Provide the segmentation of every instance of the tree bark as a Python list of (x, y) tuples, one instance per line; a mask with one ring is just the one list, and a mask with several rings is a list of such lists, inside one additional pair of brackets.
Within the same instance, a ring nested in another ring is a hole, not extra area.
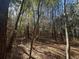
[[(29, 59), (31, 59), (32, 51), (34, 43), (34, 42), (39, 36), (39, 20), (40, 16), (39, 12), (40, 4), (41, 0), (39, 0), (38, 7), (37, 11), (38, 9), (37, 13), (38, 11), (38, 18), (35, 26), (34, 27), (33, 37), (31, 41), (30, 50)], [(37, 35), (37, 33), (38, 33), (38, 34)]]
[(64, 0), (64, 10), (65, 22), (65, 30), (66, 42), (66, 59), (70, 59), (70, 50), (69, 39), (68, 34), (67, 23), (68, 17), (67, 19), (66, 8), (66, 0)]
[(15, 27), (11, 38), (8, 44), (7, 51), (9, 53), (11, 53), (12, 46), (14, 41), (15, 36), (16, 38), (16, 33), (17, 29), (20, 16), (23, 8), (24, 0), (23, 0), (21, 5), (19, 13), (17, 17), (16, 24), (15, 22)]
[(6, 44), (7, 46), (6, 40), (7, 42), (7, 37), (6, 33), (7, 29), (7, 25), (8, 13), (9, 1), (10, 0), (0, 0), (0, 59), (6, 59), (6, 46), (7, 48)]
[(66, 41), (66, 59), (70, 59), (70, 48), (68, 35), (67, 24), (65, 22), (65, 29)]

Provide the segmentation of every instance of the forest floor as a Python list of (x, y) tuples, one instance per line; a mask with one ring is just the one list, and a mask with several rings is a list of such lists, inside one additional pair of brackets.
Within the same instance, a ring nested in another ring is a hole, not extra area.
[[(38, 41), (34, 43), (32, 53), (32, 59), (65, 59), (66, 55), (65, 54), (65, 49), (66, 45), (64, 44), (58, 44), (54, 43), (50, 44), (51, 43), (45, 44), (47, 43), (39, 42)], [(17, 58), (19, 57), (15, 58), (14, 57), (14, 55), (13, 58), (11, 59), (27, 59), (29, 58), (30, 44), (31, 43), (26, 43), (28, 44), (22, 44), (18, 45), (18, 48), (14, 50), (15, 51), (13, 52), (17, 54), (14, 54), (16, 57), (16, 55), (21, 57)], [(70, 49), (70, 55), (71, 59), (79, 59), (79, 47), (77, 46), (71, 46)]]

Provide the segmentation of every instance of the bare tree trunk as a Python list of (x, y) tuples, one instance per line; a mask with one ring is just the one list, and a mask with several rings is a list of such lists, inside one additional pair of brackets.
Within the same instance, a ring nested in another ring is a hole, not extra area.
[(53, 36), (54, 34), (54, 40), (57, 41), (57, 39), (56, 36), (57, 36), (56, 33), (57, 35), (56, 31), (55, 27), (56, 29), (55, 24), (55, 22), (53, 26), (54, 32)]
[(53, 16), (54, 18), (53, 13), (53, 6), (52, 8), (52, 13), (51, 11), (52, 15), (52, 22), (51, 22), (52, 24), (51, 28), (52, 26), (52, 39), (54, 39), (54, 24), (55, 26), (54, 21)]
[(16, 33), (17, 29), (20, 16), (22, 11), (24, 0), (23, 0), (21, 6), (20, 11), (17, 17), (16, 24), (15, 22), (15, 27), (11, 38), (8, 44), (7, 51), (7, 52), (11, 53), (12, 46), (14, 41), (15, 36), (16, 38)]
[(6, 59), (6, 54), (7, 54), (6, 50), (7, 46), (7, 34), (6, 36), (7, 29), (7, 25), (8, 13), (8, 9), (10, 0), (0, 0), (0, 59)]
[[(31, 42), (30, 51), (29, 59), (31, 59), (32, 51), (34, 43), (34, 42), (39, 36), (39, 20), (40, 16), (39, 12), (40, 4), (41, 0), (39, 0), (38, 7), (38, 18), (35, 26), (34, 27), (33, 37)], [(37, 35), (37, 33), (38, 33), (38, 34)]]
[(26, 32), (27, 38), (26, 37), (27, 40), (25, 41), (29, 41), (30, 36), (28, 35), (30, 34), (29, 31), (29, 23), (28, 21), (27, 30), (27, 34)]
[(68, 34), (67, 23), (68, 17), (67, 19), (66, 8), (66, 0), (64, 0), (64, 9), (65, 21), (65, 30), (66, 42), (66, 59), (70, 59), (70, 50), (69, 39)]
[[(61, 37), (61, 41), (65, 42), (64, 41), (64, 37), (63, 39), (64, 34), (63, 36), (62, 26), (60, 29), (61, 29), (60, 35)], [(63, 23), (62, 22), (62, 18), (61, 21), (61, 26)]]
[(75, 28), (74, 31), (74, 36), (76, 41), (76, 37), (78, 36)]
[(72, 29), (72, 34), (73, 40), (75, 40), (74, 29)]
[[(6, 15), (4, 13), (3, 14), (0, 12), (0, 59), (5, 59), (6, 58), (6, 48), (7, 46), (6, 46), (7, 45), (6, 42), (7, 42), (7, 35), (6, 35), (6, 32), (7, 32), (7, 26), (6, 25), (7, 25), (7, 20), (8, 18), (6, 17), (8, 14), (7, 12)], [(4, 21), (3, 20), (4, 20)], [(1, 22), (2, 21), (2, 22)], [(1, 24), (2, 23), (2, 24)]]
[(60, 33), (60, 38), (63, 43), (63, 35), (61, 31)]
[(66, 41), (66, 59), (70, 59), (70, 48), (68, 35), (67, 24), (65, 22), (65, 29)]
[[(56, 42), (57, 40), (57, 36), (56, 25), (55, 21), (53, 22), (54, 24), (53, 28), (54, 30), (54, 38)], [(57, 10), (55, 10), (55, 18), (56, 20), (56, 16)], [(57, 8), (57, 7), (56, 6), (56, 8)]]

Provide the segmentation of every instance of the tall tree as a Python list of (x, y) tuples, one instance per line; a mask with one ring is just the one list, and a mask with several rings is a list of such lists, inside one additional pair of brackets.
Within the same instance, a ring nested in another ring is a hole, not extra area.
[(11, 51), (14, 40), (15, 36), (16, 38), (16, 33), (17, 29), (20, 16), (22, 12), (23, 6), (25, 0), (23, 0), (21, 5), (19, 13), (17, 17), (14, 30), (11, 38), (8, 44), (7, 50), (9, 51), (6, 51), (10, 53)]
[(66, 59), (70, 59), (70, 48), (68, 35), (67, 22), (68, 19), (66, 11), (66, 0), (64, 0), (64, 10), (65, 22), (65, 30), (66, 42)]
[(32, 41), (31, 41), (30, 54), (29, 59), (31, 59), (32, 49), (33, 49), (34, 41), (39, 38), (39, 23), (41, 13), (40, 15), (40, 9), (42, 5), (42, 2), (45, 2), (46, 6), (51, 6), (51, 5), (56, 3), (58, 1), (56, 0), (57, 1), (52, 0), (48, 1), (50, 0), (43, 0), (45, 1), (41, 0), (33, 0), (35, 1), (32, 0), (32, 3), (35, 3), (37, 8), (37, 17), (38, 15), (37, 21), (34, 27), (34, 31)]
[(9, 1), (10, 0), (0, 0), (0, 59), (6, 59), (6, 46), (7, 48), (6, 43), (7, 39), (6, 34), (7, 27), (6, 24), (7, 26), (8, 13)]
[(39, 23), (40, 13), (39, 15), (40, 11), (39, 13), (40, 5), (41, 0), (37, 0), (39, 1), (36, 1), (37, 7), (37, 11), (38, 15), (37, 13), (38, 17), (35, 27), (34, 25), (34, 34), (33, 32), (34, 35), (31, 42), (30, 51), (29, 59), (31, 59), (31, 57), (33, 46), (34, 42), (38, 37), (39, 34), (37, 34), (37, 31), (39, 31)]

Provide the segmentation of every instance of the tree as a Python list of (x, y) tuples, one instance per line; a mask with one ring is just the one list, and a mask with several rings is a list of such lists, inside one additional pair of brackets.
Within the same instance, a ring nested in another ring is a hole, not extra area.
[(6, 43), (7, 40), (6, 33), (7, 28), (6, 24), (7, 26), (8, 13), (9, 1), (10, 0), (0, 0), (0, 59), (6, 59), (6, 49), (7, 45), (6, 47), (7, 44)]
[(39, 15), (40, 11), (39, 13), (40, 4), (41, 0), (39, 0), (35, 3), (39, 3), (37, 4), (37, 8), (38, 18), (36, 24), (34, 27), (34, 32), (36, 32), (36, 33), (33, 33), (34, 35), (31, 41), (30, 50), (30, 52), (29, 59), (31, 59), (31, 57), (33, 46), (34, 42), (38, 37), (39, 33), (38, 35), (37, 32), (38, 30), (39, 32), (39, 21), (40, 13)]
[(64, 10), (65, 22), (65, 30), (66, 42), (66, 59), (70, 59), (70, 50), (69, 39), (68, 34), (67, 23), (68, 17), (66, 11), (66, 0), (64, 0)]
[(30, 54), (29, 59), (31, 59), (31, 56), (33, 47), (35, 40), (39, 38), (39, 33), (40, 35), (39, 28), (39, 22), (41, 14), (40, 12), (41, 10), (40, 9), (42, 5), (42, 4), (44, 1), (46, 6), (51, 6), (53, 3), (53, 5), (58, 1), (56, 0), (55, 1), (53, 0), (48, 1), (50, 0), (43, 0), (45, 1), (39, 0), (33, 0), (35, 1), (32, 0), (32, 3), (35, 3), (34, 7), (35, 5), (37, 8), (37, 17), (38, 15), (37, 21), (34, 27), (33, 33), (33, 37), (31, 41), (30, 50)]
[(24, 2), (24, 0), (23, 0), (21, 5), (19, 13), (17, 17), (14, 30), (10, 40), (8, 44), (7, 51), (9, 53), (11, 53), (12, 46), (14, 41), (15, 36), (16, 38), (16, 33), (17, 29), (20, 16), (21, 15)]

